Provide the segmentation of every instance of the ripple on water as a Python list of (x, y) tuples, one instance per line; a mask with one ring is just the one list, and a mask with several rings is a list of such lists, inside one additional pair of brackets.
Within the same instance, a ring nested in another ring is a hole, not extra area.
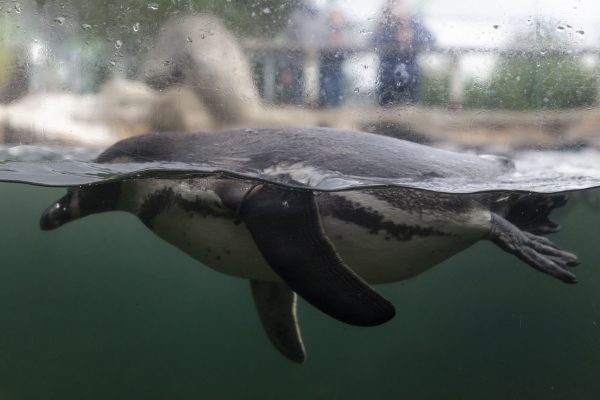
[(168, 162), (101, 164), (92, 162), (99, 151), (81, 147), (58, 147), (21, 145), (10, 147), (0, 147), (0, 181), (46, 186), (72, 186), (124, 179), (160, 177), (165, 178), (215, 175), (258, 180), (284, 185), (326, 191), (346, 190), (377, 186), (401, 186), (448, 193), (466, 193), (501, 190), (542, 192), (547, 193), (587, 189), (600, 186), (600, 152), (592, 149), (576, 151), (521, 151), (508, 155), (515, 163), (515, 170), (492, 179), (482, 180), (426, 177), (419, 179), (383, 179), (376, 177), (348, 176), (331, 171), (305, 170), (302, 175), (307, 177), (305, 183), (294, 180), (286, 173), (275, 174), (241, 168), (231, 169), (231, 163), (224, 160), (213, 160), (209, 163), (193, 164)]

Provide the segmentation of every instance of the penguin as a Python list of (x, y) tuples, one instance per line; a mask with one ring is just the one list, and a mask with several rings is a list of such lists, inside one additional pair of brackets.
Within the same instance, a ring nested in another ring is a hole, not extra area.
[[(214, 173), (157, 176), (96, 183), (69, 188), (66, 195), (45, 210), (39, 222), (43, 230), (55, 229), (68, 222), (96, 213), (118, 210), (133, 213), (154, 233), (207, 266), (227, 274), (248, 279), (259, 317), (270, 341), (288, 359), (300, 363), (306, 358), (296, 312), (297, 295), (338, 321), (359, 326), (377, 326), (395, 317), (395, 307), (373, 288), (373, 284), (401, 281), (415, 276), (481, 240), (489, 240), (535, 269), (568, 283), (578, 282), (570, 269), (579, 263), (576, 255), (561, 249), (543, 235), (558, 231), (559, 226), (548, 218), (552, 210), (565, 204), (567, 195), (500, 191), (465, 194), (448, 194), (404, 186), (397, 183), (440, 179), (489, 180), (510, 172), (514, 167), (508, 159), (451, 152), (397, 139), (363, 132), (325, 128), (284, 127), (259, 129), (241, 129), (215, 134), (195, 133), (153, 133), (129, 138), (116, 143), (97, 157), (96, 163), (180, 162), (214, 167)], [(358, 183), (338, 190), (316, 190), (331, 177)], [(360, 185), (375, 179), (378, 185)]]

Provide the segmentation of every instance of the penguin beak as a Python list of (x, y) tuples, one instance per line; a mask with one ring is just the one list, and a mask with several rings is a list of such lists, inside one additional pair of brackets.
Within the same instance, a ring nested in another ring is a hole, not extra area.
[(42, 215), (40, 221), (40, 226), (42, 230), (51, 230), (57, 228), (70, 221), (77, 218), (77, 216), (73, 215), (71, 203), (72, 203), (73, 192), (69, 191), (66, 195), (45, 210)]
[(115, 210), (117, 205), (120, 192), (120, 181), (100, 184), (69, 188), (67, 194), (45, 210), (40, 221), (40, 226), (42, 230), (49, 230), (57, 228), (68, 222), (93, 214), (108, 211)]

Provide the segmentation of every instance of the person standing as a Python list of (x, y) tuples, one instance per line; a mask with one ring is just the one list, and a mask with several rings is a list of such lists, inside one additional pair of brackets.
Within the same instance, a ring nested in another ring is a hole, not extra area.
[(280, 80), (285, 88), (286, 96), (282, 97), (282, 102), (300, 105), (306, 103), (306, 83), (305, 79), (306, 57), (307, 52), (312, 52), (320, 48), (326, 35), (327, 25), (324, 16), (316, 6), (312, 0), (300, 0), (291, 15), (286, 28), (286, 35), (292, 46), (284, 61), (280, 73)]
[(343, 47), (345, 43), (344, 30), (346, 23), (344, 16), (338, 9), (332, 9), (329, 13), (327, 20), (328, 33), (325, 48), (321, 51), (320, 58), (319, 85), (319, 105), (326, 108), (337, 107), (342, 105), (345, 80), (343, 72), (344, 54)]
[(409, 7), (404, 0), (390, 0), (384, 9), (375, 32), (373, 43), (377, 48), (380, 61), (377, 84), (377, 96), (378, 104), (382, 106), (390, 106), (404, 104), (413, 104), (417, 102), (419, 97), (419, 89), (422, 78), (422, 73), (417, 61), (417, 57), (419, 52), (433, 45), (433, 38), (431, 34), (418, 17), (412, 14)]

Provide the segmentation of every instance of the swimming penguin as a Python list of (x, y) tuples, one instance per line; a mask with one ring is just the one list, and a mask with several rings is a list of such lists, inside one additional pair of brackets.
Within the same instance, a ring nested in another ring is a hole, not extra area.
[(156, 234), (206, 265), (224, 273), (248, 279), (259, 316), (271, 341), (279, 351), (293, 361), (304, 362), (305, 354), (296, 316), (297, 295), (334, 318), (353, 325), (374, 326), (388, 321), (396, 314), (393, 305), (372, 288), (370, 284), (393, 282), (413, 277), (482, 239), (488, 239), (534, 268), (568, 283), (576, 283), (576, 278), (568, 269), (578, 263), (576, 256), (559, 248), (542, 235), (557, 231), (559, 227), (547, 218), (550, 212), (565, 203), (566, 196), (515, 192), (495, 192), (475, 194), (447, 194), (393, 185), (379, 185), (328, 191), (313, 190), (325, 179), (332, 176), (360, 182), (361, 177), (376, 177), (380, 182), (453, 178), (468, 180), (492, 179), (509, 171), (512, 164), (504, 159), (456, 153), (369, 133), (321, 128), (239, 129), (217, 134), (158, 133), (129, 138), (115, 144), (97, 158), (97, 163), (115, 163), (164, 161), (215, 165), (215, 170), (229, 171), (235, 174), (129, 179), (70, 188), (67, 194), (43, 213), (40, 228), (47, 230), (90, 214), (114, 210), (130, 211)]

